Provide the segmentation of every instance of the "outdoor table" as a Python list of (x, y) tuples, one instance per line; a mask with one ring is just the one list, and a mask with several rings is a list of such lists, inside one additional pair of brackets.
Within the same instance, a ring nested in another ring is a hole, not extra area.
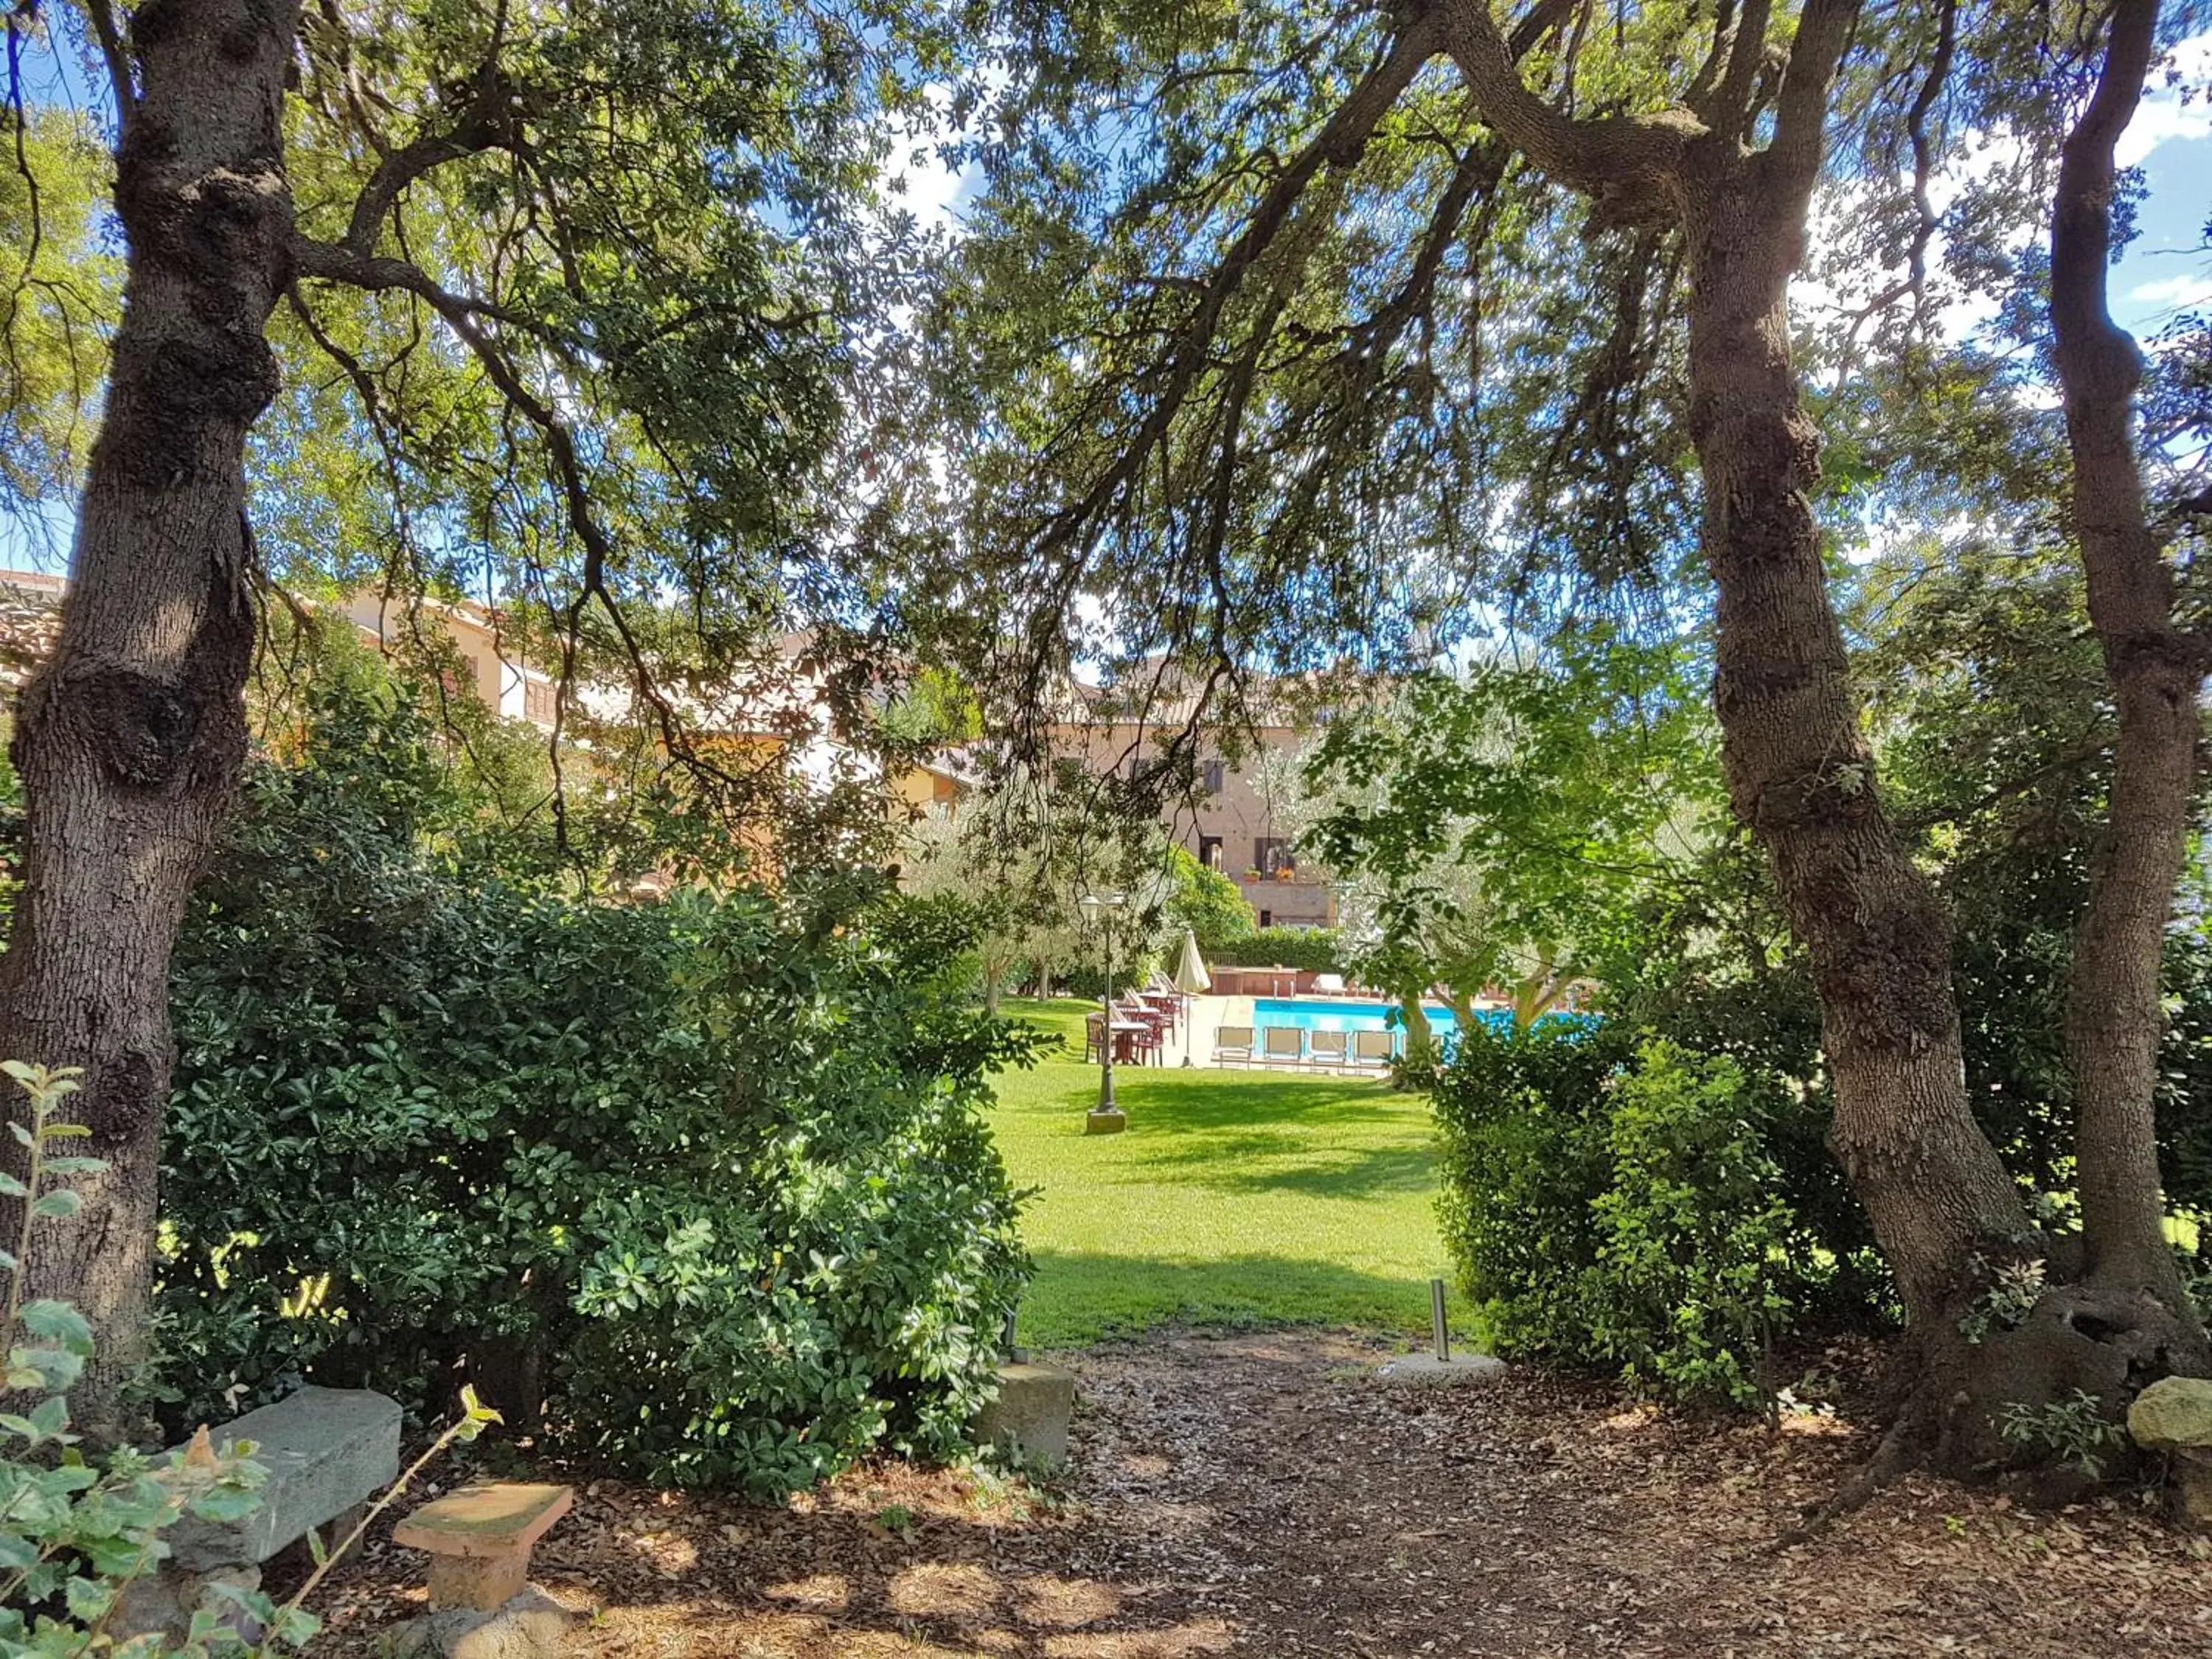
[(1110, 1029), (1114, 1039), (1116, 1064), (1136, 1064), (1140, 1062), (1133, 1057), (1132, 1045), (1136, 1036), (1141, 1033), (1149, 1034), (1155, 1029), (1148, 1021), (1116, 1019), (1111, 1023)]

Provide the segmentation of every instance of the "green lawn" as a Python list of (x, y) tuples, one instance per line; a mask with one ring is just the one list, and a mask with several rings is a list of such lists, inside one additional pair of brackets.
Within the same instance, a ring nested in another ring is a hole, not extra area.
[(1085, 1138), (1083, 1114), (1097, 1100), (1097, 1069), (1079, 1063), (1083, 1002), (1010, 1001), (1007, 1010), (1060, 1034), (1071, 1044), (1068, 1056), (1001, 1076), (994, 1125), (1016, 1184), (1039, 1189), (1025, 1210), (1025, 1233), (1039, 1270), (1021, 1311), (1020, 1340), (1036, 1346), (1068, 1346), (1173, 1319), (1212, 1323), (1300, 1322), (1357, 1325), (1412, 1333), (1427, 1328), (1428, 1279), (1447, 1272), (1432, 1214), (1433, 1181), (1425, 1103), (1369, 1081), (1265, 1073), (1122, 1067), (1116, 1089), (1130, 1127), (1121, 1136)]

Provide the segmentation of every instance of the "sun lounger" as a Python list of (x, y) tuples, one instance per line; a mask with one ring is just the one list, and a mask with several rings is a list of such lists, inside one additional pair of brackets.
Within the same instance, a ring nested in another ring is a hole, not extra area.
[(1347, 1064), (1347, 1034), (1341, 1031), (1314, 1030), (1309, 1036), (1310, 1063), (1318, 1067), (1341, 1069)]
[(1286, 1064), (1302, 1066), (1304, 1062), (1304, 1032), (1297, 1028), (1276, 1026), (1261, 1028), (1263, 1043), (1262, 1060), (1268, 1065)]
[(1340, 973), (1321, 973), (1316, 975), (1313, 982), (1312, 990), (1316, 994), (1344, 996), (1346, 991), (1346, 981)]
[(1222, 1025), (1216, 1030), (1213, 1055), (1215, 1064), (1222, 1064), (1231, 1060), (1236, 1060), (1248, 1065), (1252, 1061), (1254, 1031), (1252, 1027)]
[(1387, 1030), (1362, 1030), (1353, 1034), (1354, 1042), (1352, 1057), (1356, 1066), (1370, 1069), (1387, 1067), (1394, 1057), (1395, 1044), (1394, 1034)]

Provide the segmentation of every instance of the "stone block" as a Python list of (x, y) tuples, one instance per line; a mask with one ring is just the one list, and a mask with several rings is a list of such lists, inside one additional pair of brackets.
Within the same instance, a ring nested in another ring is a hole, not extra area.
[(433, 1554), (428, 1596), (434, 1610), (464, 1608), (489, 1613), (505, 1606), (526, 1586), (531, 1554), (536, 1540), (568, 1510), (573, 1502), (573, 1489), (561, 1485), (489, 1481), (471, 1486), (416, 1510), (393, 1529), (394, 1542)]
[(1058, 1367), (1031, 1362), (1004, 1364), (999, 1370), (1000, 1396), (979, 1413), (970, 1430), (978, 1446), (1010, 1448), (1025, 1455), (1058, 1463), (1066, 1459), (1076, 1381), (1073, 1374)]
[(163, 1561), (155, 1570), (125, 1584), (109, 1623), (112, 1633), (120, 1639), (154, 1633), (175, 1644), (183, 1643), (195, 1613), (204, 1609), (218, 1613), (247, 1645), (259, 1641), (263, 1633), (259, 1622), (233, 1601), (215, 1592), (221, 1585), (249, 1591), (259, 1589), (262, 1573), (257, 1565), (220, 1567), (200, 1574), (182, 1570), (170, 1561)]
[(2127, 1417), (2128, 1431), (2137, 1444), (2148, 1449), (2172, 1451), (2188, 1449), (2212, 1449), (2212, 1380), (2168, 1376), (2145, 1388), (2131, 1404)]
[(246, 1441), (256, 1443), (253, 1461), (268, 1470), (259, 1505), (235, 1522), (216, 1523), (187, 1516), (165, 1535), (173, 1547), (174, 1565), (186, 1572), (203, 1573), (223, 1567), (257, 1565), (306, 1534), (355, 1508), (390, 1485), (398, 1474), (401, 1409), (394, 1401), (373, 1391), (309, 1387), (225, 1425), (210, 1436), (218, 1447)]
[(1127, 1120), (1123, 1111), (1116, 1108), (1110, 1110), (1094, 1109), (1085, 1113), (1084, 1133), (1086, 1136), (1119, 1133), (1126, 1131)]
[(434, 1654), (441, 1659), (556, 1659), (570, 1651), (569, 1638), (576, 1617), (538, 1589), (528, 1587), (495, 1610), (459, 1609), (436, 1612), (406, 1622), (390, 1632), (387, 1641), (392, 1652), (427, 1659)]
[(1388, 1385), (1440, 1388), (1467, 1387), (1494, 1382), (1506, 1375), (1506, 1364), (1494, 1357), (1472, 1352), (1455, 1354), (1442, 1360), (1432, 1352), (1403, 1354), (1387, 1362), (1377, 1371), (1378, 1379)]

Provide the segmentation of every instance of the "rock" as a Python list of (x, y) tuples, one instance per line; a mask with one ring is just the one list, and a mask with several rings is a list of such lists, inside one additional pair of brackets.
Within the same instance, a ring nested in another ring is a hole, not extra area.
[(347, 1512), (386, 1487), (397, 1476), (401, 1413), (398, 1402), (373, 1391), (307, 1387), (273, 1405), (252, 1412), (221, 1428), (212, 1437), (220, 1445), (249, 1440), (257, 1445), (252, 1458), (269, 1472), (258, 1508), (236, 1522), (217, 1523), (187, 1517), (165, 1534), (174, 1553), (173, 1565), (185, 1572), (204, 1573), (221, 1567), (257, 1565), (311, 1530)]
[(569, 1636), (576, 1617), (533, 1585), (527, 1587), (495, 1610), (456, 1609), (436, 1612), (407, 1621), (388, 1633), (386, 1639), (392, 1653), (423, 1659), (434, 1655), (444, 1659), (556, 1659), (569, 1651)]
[(2153, 1383), (2138, 1395), (2130, 1407), (2127, 1421), (2129, 1433), (2139, 1446), (2154, 1450), (2176, 1450), (2198, 1448), (2212, 1449), (2212, 1381), (2170, 1376)]
[(258, 1589), (262, 1576), (258, 1566), (221, 1567), (201, 1574), (181, 1570), (166, 1561), (151, 1572), (132, 1580), (124, 1588), (110, 1624), (116, 1633), (125, 1637), (158, 1633), (170, 1643), (183, 1643), (194, 1613), (204, 1609), (214, 1612), (249, 1645), (258, 1641), (263, 1632), (258, 1621), (231, 1599), (212, 1592), (223, 1586), (248, 1590)]
[(1488, 1355), (1469, 1352), (1439, 1359), (1434, 1353), (1409, 1353), (1388, 1361), (1377, 1370), (1378, 1380), (1387, 1384), (1417, 1387), (1462, 1387), (1487, 1383), (1503, 1377), (1508, 1370), (1504, 1362)]
[(2168, 1376), (2145, 1389), (2130, 1406), (2127, 1421), (2130, 1435), (2141, 1448), (2172, 1454), (2174, 1479), (2182, 1516), (2200, 1529), (2212, 1530), (2212, 1380)]
[(1000, 1396), (979, 1413), (971, 1426), (971, 1437), (979, 1446), (1009, 1448), (1022, 1455), (1054, 1463), (1064, 1462), (1068, 1451), (1070, 1422), (1076, 1389), (1074, 1375), (1056, 1366), (1019, 1361), (1000, 1366)]

